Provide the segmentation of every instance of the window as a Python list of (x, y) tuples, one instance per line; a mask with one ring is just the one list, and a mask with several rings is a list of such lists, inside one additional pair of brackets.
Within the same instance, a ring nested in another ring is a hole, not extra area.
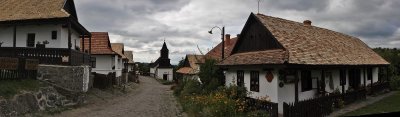
[(237, 73), (237, 86), (239, 86), (243, 87), (244, 85), (244, 71), (240, 70), (238, 70)]
[(259, 92), (259, 72), (257, 71), (251, 71), (250, 76), (250, 90), (252, 91)]
[(361, 74), (360, 69), (350, 69), (348, 75), (349, 73), (349, 85), (354, 89), (358, 89), (360, 85), (361, 81)]
[(301, 80), (302, 90), (303, 92), (306, 91), (312, 90), (312, 84), (311, 71), (307, 70), (303, 70), (302, 72), (301, 70)]
[(367, 80), (371, 80), (373, 76), (372, 73), (372, 68), (368, 68), (367, 71)]
[(29, 33), (27, 36), (27, 47), (35, 47), (35, 34), (33, 33)]
[(58, 39), (57, 38), (57, 31), (52, 31), (51, 34), (51, 38), (54, 40)]
[(342, 69), (341, 71), (340, 69), (340, 85), (346, 85), (346, 70)]

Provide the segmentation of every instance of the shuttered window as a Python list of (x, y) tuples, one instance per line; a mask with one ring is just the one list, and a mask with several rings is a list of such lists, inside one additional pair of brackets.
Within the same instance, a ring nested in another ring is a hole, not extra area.
[(259, 71), (251, 71), (250, 76), (250, 90), (252, 91), (259, 92)]
[(244, 71), (242, 70), (238, 70), (237, 73), (237, 86), (239, 86), (243, 87), (244, 85)]

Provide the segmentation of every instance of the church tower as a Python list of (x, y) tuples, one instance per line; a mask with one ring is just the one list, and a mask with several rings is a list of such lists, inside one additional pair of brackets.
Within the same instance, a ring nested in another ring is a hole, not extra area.
[(160, 56), (159, 61), (160, 59), (159, 67), (164, 68), (169, 68), (173, 66), (170, 64), (169, 54), (169, 51), (165, 42), (165, 40), (163, 44), (163, 45), (160, 51)]

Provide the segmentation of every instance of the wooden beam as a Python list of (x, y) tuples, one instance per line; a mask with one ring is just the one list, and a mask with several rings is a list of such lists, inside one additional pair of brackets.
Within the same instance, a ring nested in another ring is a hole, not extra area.
[(364, 88), (366, 88), (366, 68), (363, 69), (363, 74), (364, 84)]
[(344, 76), (341, 76), (340, 80), (341, 78), (342, 80), (342, 93), (345, 93), (345, 83), (344, 83), (345, 81), (347, 85), (346, 79), (347, 81), (347, 70), (341, 70), (344, 72)]
[(15, 25), (14, 24), (13, 31), (13, 47), (16, 47), (16, 30), (17, 26)]
[(91, 44), (92, 36), (90, 36), (89, 39), (89, 55), (91, 55)]
[(82, 50), (84, 54), (85, 52), (85, 41), (84, 34), (85, 36), (84, 32), (81, 37), (82, 42), (81, 40)]
[(325, 70), (321, 70), (321, 90), (324, 95), (325, 93), (325, 86), (326, 88), (325, 79)]
[(299, 81), (298, 72), (296, 69), (295, 76), (295, 102), (296, 104), (299, 100), (298, 93), (298, 83)]
[(68, 24), (68, 48), (70, 51), (72, 46), (71, 41), (71, 34), (72, 32), (71, 27), (71, 23), (69, 20), (67, 26)]

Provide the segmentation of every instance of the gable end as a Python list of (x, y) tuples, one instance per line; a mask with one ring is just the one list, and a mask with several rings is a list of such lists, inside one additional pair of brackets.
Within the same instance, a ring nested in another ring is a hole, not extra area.
[(66, 0), (64, 5), (63, 9), (69, 13), (70, 15), (71, 13), (71, 15), (74, 19), (78, 20), (77, 14), (76, 11), (75, 5), (73, 0)]
[(284, 49), (283, 47), (278, 41), (271, 33), (259, 20), (253, 13), (251, 13), (238, 39), (238, 41), (233, 49), (231, 54), (247, 52), (260, 51), (275, 49)]

